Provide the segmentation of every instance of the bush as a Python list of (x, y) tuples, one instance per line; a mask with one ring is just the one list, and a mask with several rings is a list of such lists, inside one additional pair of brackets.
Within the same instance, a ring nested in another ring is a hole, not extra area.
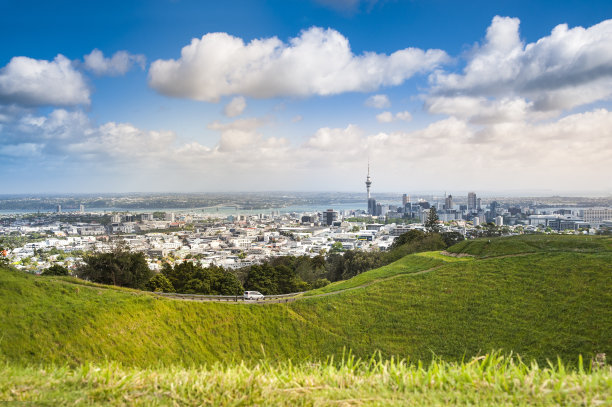
[(175, 290), (170, 281), (164, 275), (160, 273), (153, 276), (146, 284), (147, 290), (155, 292), (173, 293)]
[(168, 264), (164, 265), (161, 273), (178, 293), (220, 295), (239, 295), (243, 290), (242, 286), (234, 275), (221, 267), (214, 266), (205, 268), (186, 261), (173, 267)]
[(117, 249), (109, 253), (97, 253), (84, 257), (84, 264), (78, 267), (76, 273), (78, 277), (97, 283), (113, 285), (133, 288), (144, 289), (146, 284), (150, 279), (153, 273), (148, 267), (143, 253), (132, 253), (124, 249)]
[(60, 265), (54, 265), (49, 268), (45, 270), (41, 273), (41, 275), (46, 276), (65, 276), (69, 275), (69, 271), (67, 268)]

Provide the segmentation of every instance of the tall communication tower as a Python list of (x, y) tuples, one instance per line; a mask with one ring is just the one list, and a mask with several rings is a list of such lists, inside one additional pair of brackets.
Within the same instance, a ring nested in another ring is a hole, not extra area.
[(368, 162), (368, 170), (367, 177), (365, 182), (367, 190), (367, 196), (368, 202), (371, 197), (370, 193), (370, 189), (372, 182), (370, 177), (369, 168), (369, 160)]

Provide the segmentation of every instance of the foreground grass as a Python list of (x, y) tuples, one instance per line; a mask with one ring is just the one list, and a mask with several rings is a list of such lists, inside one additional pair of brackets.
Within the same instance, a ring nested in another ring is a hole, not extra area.
[(593, 371), (583, 370), (581, 360), (576, 368), (570, 368), (560, 362), (542, 367), (534, 363), (527, 365), (519, 359), (493, 353), (464, 363), (431, 362), (425, 367), (422, 363), (410, 364), (403, 361), (373, 359), (359, 360), (349, 356), (339, 363), (334, 362), (293, 364), (289, 362), (271, 364), (263, 362), (250, 366), (243, 364), (224, 365), (216, 364), (209, 367), (192, 368), (170, 367), (140, 369), (123, 366), (115, 362), (83, 365), (77, 368), (59, 367), (22, 367), (10, 364), (0, 365), (0, 400), (39, 405), (140, 405), (145, 406), (188, 405), (273, 405), (278, 406), (323, 405), (499, 405), (586, 406), (609, 405), (612, 398), (612, 368), (605, 366)]

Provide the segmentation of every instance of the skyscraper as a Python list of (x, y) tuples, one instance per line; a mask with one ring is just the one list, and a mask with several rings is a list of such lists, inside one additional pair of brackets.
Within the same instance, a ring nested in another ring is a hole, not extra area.
[(446, 197), (445, 202), (444, 209), (449, 210), (451, 210), (453, 207), (453, 202), (452, 195), (450, 194)]
[(469, 192), (467, 202), (468, 200), (468, 210), (473, 211), (473, 210), (477, 210), (477, 201), (476, 194), (473, 192)]
[(368, 168), (367, 177), (365, 182), (367, 191), (367, 199), (369, 200), (371, 196), (370, 195), (370, 188), (372, 183), (369, 172), (369, 161), (368, 164)]
[(408, 202), (410, 201), (410, 197), (406, 194), (403, 194), (402, 199), (402, 205), (405, 207)]

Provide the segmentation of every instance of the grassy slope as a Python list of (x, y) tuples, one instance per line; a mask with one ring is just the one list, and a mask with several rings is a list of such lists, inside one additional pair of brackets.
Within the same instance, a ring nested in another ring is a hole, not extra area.
[[(74, 284), (68, 281), (31, 276), (16, 272), (0, 271), (0, 358), (12, 362), (48, 362), (77, 364), (88, 361), (116, 360), (131, 365), (146, 366), (177, 363), (187, 365), (218, 361), (257, 360), (265, 356), (271, 360), (323, 359), (329, 355), (341, 355), (344, 348), (351, 348), (358, 356), (367, 356), (379, 349), (385, 357), (393, 355), (428, 361), (433, 353), (451, 361), (496, 349), (518, 352), (526, 358), (553, 359), (558, 355), (566, 360), (575, 361), (579, 353), (589, 357), (596, 352), (612, 353), (612, 269), (612, 254), (608, 240), (596, 239), (572, 242), (585, 253), (559, 251), (569, 243), (561, 236), (546, 243), (536, 242), (549, 251), (522, 256), (445, 262), (435, 254), (407, 257), (385, 271), (372, 271), (363, 282), (378, 280), (400, 269), (405, 273), (367, 287), (318, 298), (308, 298), (289, 304), (254, 305), (203, 303), (161, 299), (135, 292)], [(508, 246), (522, 246), (521, 238), (509, 239)], [(432, 265), (441, 267), (427, 273), (411, 275), (414, 271), (430, 269)], [(495, 255), (507, 254), (508, 250), (495, 246)], [(479, 249), (477, 256), (491, 256), (485, 249)], [(535, 244), (526, 236), (531, 248)]]
[(531, 234), (519, 236), (498, 238), (483, 238), (472, 240), (465, 240), (455, 245), (448, 249), (449, 252), (470, 254), (480, 257), (488, 257), (517, 254), (522, 253), (532, 253), (544, 251), (595, 253), (605, 251), (612, 251), (612, 237), (596, 236)]
[(303, 295), (308, 296), (339, 291), (360, 286), (380, 280), (389, 278), (401, 274), (409, 274), (430, 269), (444, 263), (440, 260), (433, 257), (421, 256), (417, 254), (413, 254), (404, 257), (390, 264), (377, 269), (367, 271), (347, 280), (335, 282), (319, 289), (308, 291)]

